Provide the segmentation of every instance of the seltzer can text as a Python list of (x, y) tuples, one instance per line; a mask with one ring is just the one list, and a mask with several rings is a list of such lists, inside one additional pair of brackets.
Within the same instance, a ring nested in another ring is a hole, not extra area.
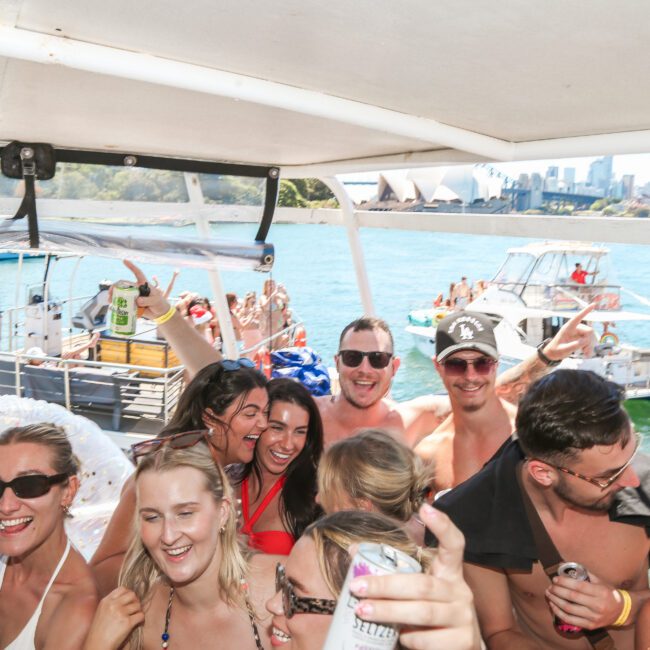
[(359, 599), (350, 593), (349, 584), (353, 579), (366, 575), (389, 575), (397, 573), (419, 573), (423, 570), (416, 560), (404, 553), (388, 545), (372, 543), (361, 543), (352, 561), (339, 597), (334, 615), (323, 650), (393, 650), (398, 645), (399, 629), (395, 626), (365, 621), (357, 617), (354, 611)]
[[(589, 581), (588, 571), (580, 564), (575, 562), (564, 562), (558, 568), (557, 575), (561, 577), (567, 577), (579, 581)], [(559, 617), (554, 616), (554, 625), (557, 631), (563, 635), (568, 637), (572, 637), (578, 635), (582, 632), (582, 628), (578, 626), (562, 621)]]
[(112, 334), (116, 336), (127, 337), (133, 336), (136, 331), (137, 309), (136, 300), (140, 294), (139, 287), (126, 281), (119, 281), (113, 286), (111, 307), (110, 326)]

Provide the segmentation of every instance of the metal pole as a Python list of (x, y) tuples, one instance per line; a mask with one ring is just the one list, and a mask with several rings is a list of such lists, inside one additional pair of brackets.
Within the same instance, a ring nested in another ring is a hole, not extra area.
[(351, 251), (359, 291), (365, 316), (374, 316), (375, 312), (362, 248), (358, 229), (358, 225), (353, 204), (345, 188), (336, 176), (320, 178), (331, 189), (338, 201), (341, 209)]
[[(212, 269), (208, 271), (209, 278), (214, 298), (214, 303), (220, 327), (223, 348), (223, 357), (229, 359), (239, 359), (239, 351), (225, 294), (219, 271), (215, 259)], [(184, 177), (190, 203), (196, 206), (195, 221), (199, 234), (206, 239), (211, 239), (209, 222), (202, 209), (205, 204), (198, 175), (185, 172)]]

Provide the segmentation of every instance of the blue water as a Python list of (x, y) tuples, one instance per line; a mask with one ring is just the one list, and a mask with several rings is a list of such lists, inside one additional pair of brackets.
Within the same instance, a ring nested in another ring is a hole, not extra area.
[[(445, 234), (375, 229), (362, 229), (361, 235), (376, 311), (392, 328), (402, 363), (393, 385), (393, 396), (400, 400), (441, 389), (440, 383), (431, 362), (413, 349), (410, 335), (404, 332), (407, 314), (412, 308), (430, 304), (432, 298), (465, 275), (471, 280), (491, 278), (503, 260), (507, 248), (530, 243), (529, 239), (491, 236)], [(329, 365), (336, 350), (341, 329), (362, 313), (346, 232), (343, 228), (324, 225), (279, 225), (273, 225), (268, 239), (276, 246), (276, 261), (272, 274), (276, 281), (284, 283), (290, 295), (292, 307), (306, 324), (309, 345), (315, 348)], [(611, 244), (611, 278), (646, 298), (650, 295), (642, 275), (648, 247)], [(117, 260), (89, 257), (83, 261), (75, 279), (73, 294), (78, 295), (95, 293), (99, 280), (128, 277), (126, 270)], [(225, 288), (241, 295), (251, 289), (260, 292), (266, 275), (253, 272), (222, 272)], [(209, 281), (203, 271), (182, 268), (173, 295), (186, 289), (210, 295)], [(14, 277), (15, 263), (3, 261), (0, 265), (0, 310), (14, 303), (15, 289)], [(52, 274), (52, 295), (67, 298), (74, 260), (59, 260)], [(212, 226), (216, 237), (251, 241), (257, 229), (253, 224), (223, 224)], [(621, 339), (650, 347), (650, 328), (643, 323), (619, 324), (616, 330)], [(137, 229), (140, 236), (156, 232), (190, 237), (196, 234), (194, 227), (142, 226)], [(650, 433), (650, 403), (633, 405), (634, 418), (640, 428)], [(37, 283), (42, 274), (42, 261), (25, 261), (23, 278)], [(144, 264), (145, 272), (159, 276), (162, 285), (168, 281), (173, 267)], [(624, 305), (638, 310), (638, 306), (624, 296)]]

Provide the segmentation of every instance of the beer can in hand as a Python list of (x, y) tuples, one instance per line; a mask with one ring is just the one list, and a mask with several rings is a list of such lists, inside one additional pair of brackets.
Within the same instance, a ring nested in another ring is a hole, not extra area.
[(112, 334), (116, 336), (127, 337), (133, 336), (136, 332), (137, 310), (136, 300), (140, 295), (140, 290), (138, 286), (126, 281), (118, 281), (113, 287), (111, 304), (110, 327)]
[[(588, 571), (580, 564), (575, 562), (565, 562), (558, 567), (557, 574), (560, 577), (567, 577), (579, 581), (589, 581)], [(578, 635), (583, 631), (581, 627), (562, 621), (558, 616), (554, 616), (554, 625), (557, 631), (563, 635), (568, 637), (572, 637)]]
[(397, 573), (420, 573), (422, 569), (419, 563), (408, 555), (388, 545), (372, 543), (361, 543), (352, 561), (340, 594), (323, 650), (393, 650), (398, 645), (399, 629), (395, 626), (365, 621), (357, 617), (354, 611), (359, 599), (350, 593), (349, 584), (353, 579), (366, 575), (389, 575)]

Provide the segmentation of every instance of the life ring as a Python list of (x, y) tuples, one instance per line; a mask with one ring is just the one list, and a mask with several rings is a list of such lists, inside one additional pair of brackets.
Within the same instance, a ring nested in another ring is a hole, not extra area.
[(10, 427), (21, 426), (43, 422), (53, 423), (64, 428), (72, 446), (73, 451), (80, 461), (80, 486), (71, 508), (72, 518), (65, 523), (68, 536), (87, 561), (93, 555), (101, 540), (107, 525), (119, 501), (123, 485), (135, 469), (122, 450), (93, 422), (84, 417), (67, 411), (63, 406), (29, 398), (22, 398), (12, 395), (2, 395), (0, 399), (0, 431)]
[(607, 332), (603, 333), (599, 340), (599, 344), (607, 344), (618, 345), (619, 341), (619, 337), (613, 332)]
[(607, 310), (615, 310), (620, 309), (620, 297), (618, 294), (610, 292), (611, 293), (605, 293), (594, 296), (593, 302), (597, 303), (598, 309)]
[(297, 326), (294, 332), (293, 345), (296, 347), (306, 347), (307, 340), (306, 339), (306, 333), (305, 328), (301, 326)]
[(261, 372), (269, 379), (271, 378), (272, 370), (272, 366), (271, 362), (270, 353), (268, 349), (264, 347), (259, 347), (256, 352), (253, 360), (258, 370)]

